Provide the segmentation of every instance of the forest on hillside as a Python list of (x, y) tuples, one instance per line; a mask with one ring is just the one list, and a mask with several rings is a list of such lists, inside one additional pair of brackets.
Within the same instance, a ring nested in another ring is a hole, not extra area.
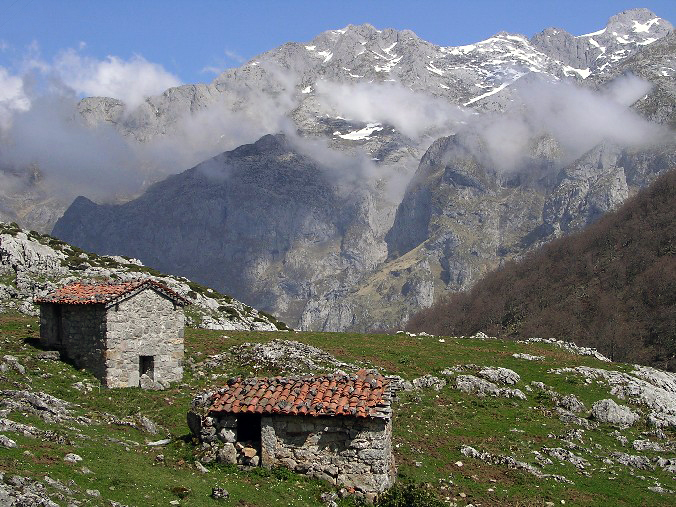
[(634, 362), (676, 371), (676, 201), (676, 170), (671, 170), (625, 203), (621, 208), (604, 216), (581, 232), (555, 240), (517, 262), (510, 262), (477, 282), (470, 291), (454, 294), (412, 317), (406, 328), (412, 331), (424, 331), (438, 335), (470, 335), (480, 331), (496, 336), (518, 338), (535, 337), (556, 338), (595, 348), (615, 361)]

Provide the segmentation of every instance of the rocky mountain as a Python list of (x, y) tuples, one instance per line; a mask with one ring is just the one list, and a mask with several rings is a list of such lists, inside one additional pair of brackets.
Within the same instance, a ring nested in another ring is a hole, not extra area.
[(285, 324), (230, 297), (181, 277), (166, 275), (145, 266), (138, 259), (116, 256), (102, 256), (81, 250), (53, 237), (32, 231), (21, 230), (16, 224), (0, 223), (0, 314), (8, 310), (18, 311), (34, 317), (39, 311), (33, 302), (34, 298), (43, 296), (66, 284), (85, 279), (112, 279), (124, 281), (142, 278), (150, 278), (161, 282), (188, 299), (191, 303), (186, 309), (186, 323), (192, 327), (219, 330), (260, 330), (265, 331), (287, 329)]
[(416, 314), (408, 323), (409, 330), (441, 334), (472, 334), (480, 330), (493, 334), (518, 338), (544, 335), (572, 340), (579, 345), (593, 346), (615, 360), (639, 362), (669, 370), (676, 370), (676, 266), (672, 245), (676, 239), (676, 170), (672, 170), (628, 200), (618, 210), (606, 214), (597, 222), (581, 231), (551, 242), (517, 262), (511, 262), (481, 279), (468, 291), (454, 294), (446, 300)]
[(329, 171), (293, 146), (284, 135), (269, 135), (252, 144), (227, 152), (153, 186), (142, 197), (120, 206), (100, 206), (84, 198), (77, 199), (55, 226), (54, 233), (88, 249), (104, 252), (124, 251), (164, 270), (183, 273), (193, 279), (219, 287), (227, 287), (245, 301), (257, 301), (279, 315), (292, 317), (302, 310), (302, 303), (311, 293), (326, 290), (323, 286), (340, 277), (348, 278), (375, 267), (385, 253), (368, 247), (374, 233), (369, 221), (377, 213), (371, 196), (365, 191), (342, 195), (334, 188)]
[[(599, 32), (576, 37), (551, 28), (531, 38), (502, 33), (473, 45), (443, 48), (422, 40), (410, 31), (378, 30), (367, 24), (326, 32), (305, 44), (289, 43), (222, 74), (210, 84), (176, 87), (130, 111), (114, 99), (90, 98), (79, 103), (79, 114), (90, 127), (111, 126), (131, 142), (149, 146), (170, 146), (187, 137), (195, 149), (183, 159), (195, 167), (150, 187), (144, 195), (121, 206), (100, 205), (78, 198), (54, 228), (54, 234), (95, 251), (136, 256), (151, 264), (207, 282), (304, 329), (376, 329), (402, 326), (410, 314), (447, 293), (467, 287), (492, 268), (558, 236), (589, 224), (674, 163), (672, 25), (643, 8), (619, 13)], [(258, 136), (260, 132), (285, 132), (285, 136)], [(237, 137), (229, 123), (240, 126)]]

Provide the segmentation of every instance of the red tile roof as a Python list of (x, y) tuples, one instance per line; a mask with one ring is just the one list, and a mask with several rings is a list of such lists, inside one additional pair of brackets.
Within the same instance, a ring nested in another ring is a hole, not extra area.
[(390, 381), (379, 374), (360, 369), (356, 374), (336, 374), (321, 376), (233, 379), (212, 396), (212, 404), (209, 411), (216, 412), (301, 415), (316, 416), (345, 416), (387, 418), (391, 416), (392, 391)]
[(121, 297), (142, 290), (147, 286), (169, 297), (180, 305), (188, 305), (189, 301), (163, 284), (150, 279), (143, 279), (126, 282), (116, 282), (112, 281), (104, 282), (76, 282), (65, 286), (46, 296), (34, 299), (36, 303), (81, 304), (106, 304), (113, 303)]

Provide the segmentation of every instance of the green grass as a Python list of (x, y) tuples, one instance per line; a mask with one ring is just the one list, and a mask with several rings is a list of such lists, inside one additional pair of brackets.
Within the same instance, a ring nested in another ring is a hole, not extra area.
[[(518, 372), (523, 380), (516, 386), (527, 394), (528, 400), (478, 397), (464, 394), (447, 385), (438, 392), (431, 389), (400, 393), (394, 412), (393, 441), (400, 480), (429, 484), (430, 491), (442, 499), (462, 505), (470, 503), (486, 505), (541, 506), (548, 502), (570, 505), (673, 505), (674, 496), (652, 493), (646, 489), (657, 481), (668, 489), (676, 489), (673, 478), (659, 469), (643, 471), (603, 463), (601, 459), (616, 450), (638, 455), (631, 447), (623, 447), (611, 434), (614, 428), (603, 425), (583, 433), (583, 444), (572, 452), (590, 461), (591, 477), (584, 476), (573, 465), (553, 459), (543, 472), (563, 475), (575, 483), (563, 484), (499, 465), (486, 464), (460, 454), (462, 445), (536, 464), (534, 453), (544, 447), (566, 447), (561, 437), (571, 430), (553, 414), (554, 405), (547, 395), (524, 389), (530, 381), (541, 381), (562, 394), (574, 393), (587, 405), (609, 396), (607, 386), (598, 383), (586, 384), (574, 374), (558, 375), (547, 372), (553, 368), (584, 365), (599, 368), (621, 368), (541, 344), (522, 344), (501, 341), (446, 338), (445, 344), (435, 338), (347, 333), (224, 332), (186, 329), (186, 363), (196, 363), (244, 342), (263, 342), (278, 338), (296, 340), (322, 348), (342, 360), (379, 368), (388, 374), (398, 374), (408, 380), (461, 364), (504, 366)], [(194, 468), (193, 445), (184, 417), (194, 394), (205, 388), (221, 384), (227, 376), (252, 375), (252, 368), (226, 360), (201, 377), (186, 366), (183, 382), (165, 391), (96, 388), (85, 394), (72, 387), (77, 382), (99, 383), (92, 376), (65, 363), (37, 360), (34, 342), (38, 335), (37, 319), (5, 314), (0, 316), (0, 346), (3, 354), (14, 354), (27, 369), (26, 376), (11, 370), (0, 374), (0, 388), (43, 391), (76, 404), (71, 412), (92, 418), (88, 426), (74, 422), (48, 423), (33, 415), (9, 414), (10, 419), (55, 432), (73, 443), (64, 445), (6, 432), (20, 446), (16, 449), (0, 449), (0, 470), (7, 475), (16, 474), (42, 480), (46, 474), (72, 488), (76, 498), (97, 506), (110, 506), (109, 499), (131, 506), (159, 506), (179, 498), (174, 488), (190, 489), (180, 505), (321, 506), (320, 493), (333, 490), (330, 485), (281, 469), (242, 471), (233, 466), (209, 465), (209, 473), (201, 474)], [(141, 413), (162, 426), (162, 432), (156, 436), (128, 426), (108, 423), (108, 414), (129, 421)], [(219, 502), (209, 497), (213, 486), (226, 487), (231, 499)], [(510, 357), (515, 351), (546, 356), (544, 361), (524, 361)], [(632, 441), (649, 429), (640, 425), (621, 432)], [(74, 465), (62, 461), (68, 451), (80, 455), (84, 461)], [(146, 442), (169, 437), (172, 443), (161, 447), (149, 447)], [(87, 496), (86, 489), (101, 491), (101, 499)], [(646, 456), (674, 455), (645, 452)], [(82, 473), (83, 465), (93, 473)]]

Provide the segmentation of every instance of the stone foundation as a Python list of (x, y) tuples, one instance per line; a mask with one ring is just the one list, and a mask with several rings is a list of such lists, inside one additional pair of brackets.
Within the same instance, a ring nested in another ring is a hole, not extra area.
[[(366, 494), (380, 493), (393, 484), (396, 472), (391, 447), (391, 420), (382, 418), (361, 418), (345, 416), (318, 416), (270, 415), (258, 416), (260, 422), (252, 422), (250, 414), (247, 421), (240, 420), (238, 427), (238, 416), (230, 413), (213, 413), (201, 418), (191, 411), (188, 416), (189, 427), (205, 446), (212, 448), (218, 461), (249, 466), (261, 465), (266, 467), (281, 466), (328, 481), (332, 484), (344, 486)], [(251, 438), (251, 424), (260, 424), (260, 432), (255, 428), (255, 438), (244, 441), (238, 440), (243, 424), (247, 425), (246, 435)]]

